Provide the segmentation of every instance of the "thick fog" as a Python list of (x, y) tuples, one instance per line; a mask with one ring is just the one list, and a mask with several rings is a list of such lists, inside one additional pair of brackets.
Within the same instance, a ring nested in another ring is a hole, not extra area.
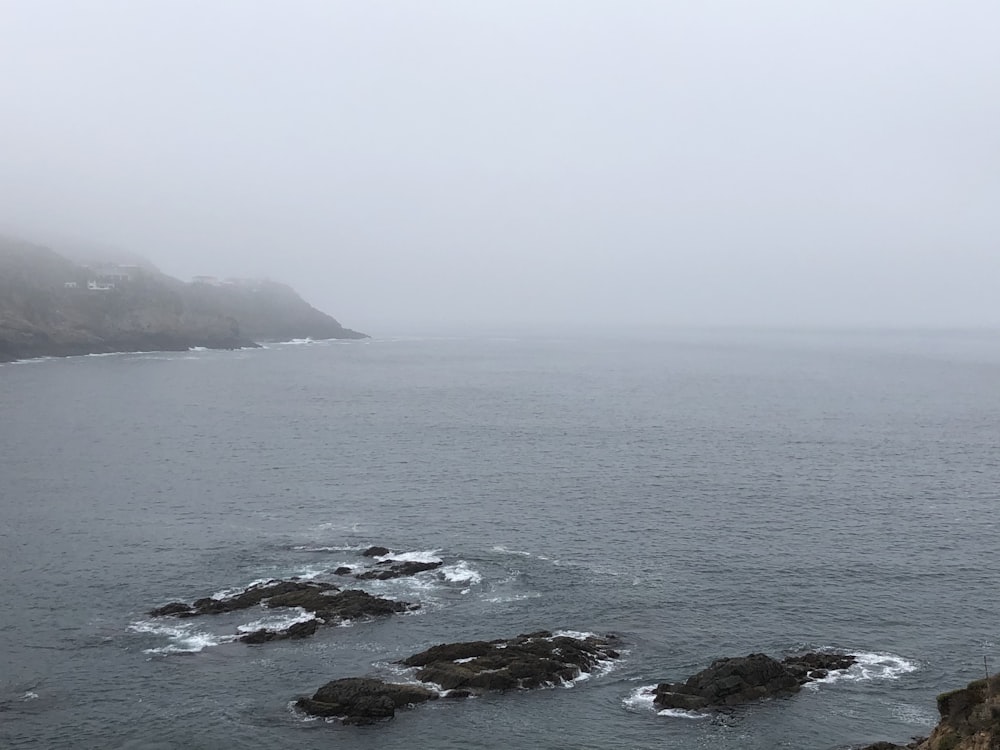
[(333, 2), (0, 0), (0, 230), (54, 244), (80, 242), (137, 250), (172, 275), (264, 276), (288, 282), (346, 325), (377, 334), (403, 327), (548, 323), (956, 326), (1000, 325), (1000, 4), (992, 0), (742, 0), (720, 1), (454, 0)]

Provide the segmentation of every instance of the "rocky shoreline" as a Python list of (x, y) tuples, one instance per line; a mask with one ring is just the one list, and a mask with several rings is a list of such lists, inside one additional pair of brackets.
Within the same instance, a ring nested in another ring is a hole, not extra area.
[[(294, 709), (300, 716), (334, 720), (350, 725), (372, 724), (392, 719), (398, 710), (437, 700), (459, 700), (489, 693), (534, 690), (566, 685), (608, 670), (622, 658), (622, 638), (614, 634), (599, 635), (572, 631), (539, 630), (507, 638), (436, 644), (395, 662), (405, 679), (386, 680), (370, 675), (343, 676), (326, 682), (311, 694), (293, 698)], [(329, 580), (292, 579), (260, 581), (234, 593), (226, 592), (189, 601), (172, 601), (148, 611), (157, 620), (210, 617), (257, 608), (293, 615), (282, 627), (240, 627), (238, 633), (224, 638), (252, 645), (314, 636), (324, 626), (366, 621), (416, 611), (421, 604), (379, 597), (357, 588), (344, 588)], [(718, 659), (680, 682), (661, 682), (641, 692), (659, 714), (668, 716), (677, 711), (708, 714), (759, 701), (793, 697), (805, 685), (845, 673), (859, 663), (858, 655), (831, 651), (810, 651), (777, 658), (760, 653)], [(1000, 750), (1000, 674), (937, 697), (941, 721), (928, 738), (916, 738), (908, 744), (876, 743), (853, 750)], [(388, 547), (373, 546), (357, 553), (360, 560), (328, 570), (326, 575), (370, 583), (435, 573), (445, 562), (430, 553), (393, 553)]]
[(81, 265), (44, 247), (0, 237), (0, 362), (94, 354), (160, 351), (184, 351), (194, 348), (233, 349), (257, 347), (260, 342), (300, 339), (367, 339), (365, 334), (343, 327), (337, 320), (306, 303), (291, 287), (267, 280), (233, 279), (222, 282), (184, 282), (164, 274), (143, 259), (129, 258), (129, 263), (89, 262)]

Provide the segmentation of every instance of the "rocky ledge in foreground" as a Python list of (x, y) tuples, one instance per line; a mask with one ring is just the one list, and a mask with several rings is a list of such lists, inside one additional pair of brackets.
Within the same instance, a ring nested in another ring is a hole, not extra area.
[(918, 739), (906, 745), (899, 745), (886, 742), (881, 742), (866, 746), (864, 750), (1000, 750), (1000, 673), (990, 677), (971, 682), (964, 688), (939, 695), (937, 701), (940, 720), (928, 738)]
[(506, 640), (478, 641), (438, 645), (402, 660), (400, 664), (417, 668), (416, 679), (430, 687), (389, 683), (368, 679), (335, 680), (323, 686), (310, 698), (301, 698), (295, 703), (299, 709), (313, 716), (338, 717), (351, 724), (369, 723), (392, 717), (396, 708), (438, 698), (442, 689), (447, 698), (461, 698), (484, 692), (539, 688), (567, 683), (591, 672), (601, 664), (619, 658), (619, 654), (612, 646), (615, 636), (600, 637), (589, 635), (583, 638), (544, 631), (539, 631)]
[(314, 633), (320, 624), (333, 624), (347, 620), (364, 619), (415, 610), (420, 605), (373, 596), (363, 591), (350, 589), (342, 590), (331, 583), (293, 580), (287, 581), (276, 580), (251, 586), (238, 594), (220, 598), (206, 597), (189, 604), (182, 602), (173, 602), (149, 611), (153, 617), (171, 616), (184, 618), (205, 615), (214, 615), (246, 609), (259, 605), (269, 608), (300, 608), (313, 614), (313, 618), (295, 623), (284, 629), (260, 629), (241, 636), (239, 640), (250, 643), (259, 643), (277, 639), (306, 637)]
[(736, 705), (774, 696), (795, 693), (805, 683), (828, 676), (829, 672), (846, 670), (856, 662), (855, 656), (840, 654), (812, 652), (778, 661), (764, 654), (756, 653), (743, 657), (718, 659), (706, 669), (691, 676), (683, 683), (662, 683), (655, 688), (654, 704), (660, 709), (698, 710), (707, 708)]

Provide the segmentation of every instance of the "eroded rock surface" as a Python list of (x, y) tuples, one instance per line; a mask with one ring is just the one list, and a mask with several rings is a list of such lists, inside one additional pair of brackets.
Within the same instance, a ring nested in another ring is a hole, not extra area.
[(199, 599), (192, 603), (174, 602), (152, 610), (150, 614), (155, 617), (167, 616), (186, 617), (218, 614), (246, 609), (259, 605), (269, 608), (299, 608), (313, 614), (312, 619), (294, 623), (287, 628), (277, 629), (264, 628), (241, 636), (239, 640), (249, 643), (260, 643), (273, 640), (306, 637), (315, 633), (320, 624), (333, 624), (349, 620), (366, 619), (418, 609), (419, 605), (375, 596), (356, 589), (341, 590), (331, 583), (307, 581), (272, 581), (249, 587), (240, 593), (227, 597)]
[(298, 708), (312, 716), (340, 718), (345, 724), (369, 724), (394, 717), (395, 709), (436, 699), (439, 695), (434, 690), (414, 685), (390, 683), (368, 678), (346, 678), (332, 681), (322, 686), (309, 698), (301, 698), (295, 702)]
[(812, 652), (779, 661), (764, 654), (757, 653), (742, 657), (718, 659), (704, 670), (690, 677), (683, 683), (661, 683), (655, 690), (654, 704), (659, 708), (694, 710), (723, 706), (730, 706), (799, 691), (801, 684), (828, 676), (830, 671), (847, 669), (856, 662), (855, 656)]
[(435, 569), (443, 565), (443, 561), (401, 561), (388, 560), (378, 563), (377, 567), (360, 573), (355, 576), (358, 580), (383, 580), (414, 575), (421, 572)]
[(500, 691), (523, 688), (535, 688), (572, 681), (585, 672), (590, 672), (602, 662), (618, 658), (619, 654), (611, 645), (610, 640), (592, 636), (580, 638), (540, 631), (507, 640), (479, 641), (438, 645), (402, 660), (402, 665), (417, 667), (416, 678), (422, 682), (433, 683), (447, 690)]

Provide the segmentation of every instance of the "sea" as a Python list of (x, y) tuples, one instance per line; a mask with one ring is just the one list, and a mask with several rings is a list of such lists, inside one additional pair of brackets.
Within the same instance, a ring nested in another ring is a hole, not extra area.
[[(935, 696), (1000, 667), (1000, 333), (987, 331), (781, 331), (675, 330), (384, 337), (352, 342), (294, 341), (253, 350), (123, 354), (26, 361), (0, 367), (0, 747), (127, 749), (673, 748), (830, 750), (927, 734), (936, 721)], [(374, 726), (356, 727), (297, 714), (292, 703), (332, 679), (355, 676), (413, 680), (398, 660), (437, 643), (512, 637), (542, 629), (619, 636), (622, 658), (575, 681), (543, 689), (424, 704)], [(249, 645), (234, 640), (241, 631), (293, 620), (303, 613), (260, 609), (186, 620), (150, 617), (153, 606), (240, 590), (256, 581), (293, 577), (337, 582), (336, 567), (357, 564), (368, 545), (384, 545), (401, 559), (441, 560), (442, 566), (407, 579), (363, 582), (369, 592), (421, 605), (414, 613), (323, 628), (309, 639)], [(657, 712), (647, 691), (659, 682), (681, 680), (721, 657), (763, 652), (779, 657), (810, 648), (857, 654), (859, 664), (790, 696), (711, 713)]]

